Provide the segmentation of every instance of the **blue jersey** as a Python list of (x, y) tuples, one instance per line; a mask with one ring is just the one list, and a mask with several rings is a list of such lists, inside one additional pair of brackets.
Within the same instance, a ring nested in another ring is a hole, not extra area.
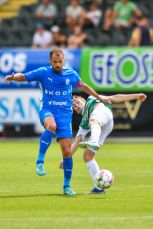
[(26, 73), (25, 76), (26, 80), (30, 82), (32, 81), (36, 81), (40, 82), (42, 91), (42, 109), (44, 109), (56, 111), (59, 109), (66, 112), (72, 110), (72, 86), (76, 87), (77, 85), (80, 81), (81, 80), (77, 72), (70, 68), (63, 67), (63, 71), (59, 74), (55, 72), (51, 66), (46, 66), (48, 67), (42, 67), (33, 71)]

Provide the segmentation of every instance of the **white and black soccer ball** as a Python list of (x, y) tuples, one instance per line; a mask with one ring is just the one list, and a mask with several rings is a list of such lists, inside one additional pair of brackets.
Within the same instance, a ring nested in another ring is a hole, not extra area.
[(100, 188), (105, 189), (109, 188), (114, 182), (114, 177), (111, 171), (104, 169), (102, 170), (100, 170), (97, 175), (96, 174), (95, 181), (96, 185)]

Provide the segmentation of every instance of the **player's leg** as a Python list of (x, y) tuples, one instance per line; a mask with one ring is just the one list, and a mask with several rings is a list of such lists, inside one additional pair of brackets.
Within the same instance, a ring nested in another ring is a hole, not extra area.
[(84, 162), (85, 162), (89, 172), (91, 178), (92, 178), (94, 185), (94, 186), (90, 192), (88, 193), (91, 194), (101, 194), (105, 193), (103, 189), (98, 188), (95, 183), (95, 178), (97, 173), (100, 171), (99, 166), (95, 159), (94, 158), (96, 151), (89, 147), (89, 148), (87, 147), (84, 152), (83, 156)]
[(92, 118), (89, 123), (90, 129), (91, 129), (90, 142), (89, 146), (94, 147), (95, 145), (95, 150), (98, 150), (100, 147), (99, 143), (97, 142), (99, 142), (99, 138), (101, 134), (101, 125), (97, 119), (96, 118)]
[(90, 139), (89, 141), (82, 142), (78, 145), (82, 148), (86, 148), (86, 146), (90, 146), (91, 147), (95, 150), (98, 150), (100, 147), (99, 143), (98, 143), (101, 132), (101, 127), (99, 121), (95, 119), (91, 119), (90, 122), (90, 128), (91, 132)]
[[(87, 147), (85, 151), (84, 150), (84, 154), (83, 158), (86, 164), (89, 171), (89, 173), (91, 177), (94, 182), (94, 187), (90, 192), (89, 194), (96, 194), (105, 193), (104, 189), (101, 189), (96, 186), (95, 181), (95, 177), (97, 173), (98, 173), (101, 168), (99, 170), (99, 166), (94, 157), (96, 153), (96, 149), (95, 151), (92, 147)], [(107, 137), (111, 132), (113, 128), (113, 119), (110, 119), (108, 123), (104, 126), (101, 129), (101, 134), (99, 138), (99, 142), (98, 142), (101, 147), (103, 145), (105, 140)]]
[[(98, 144), (101, 146), (103, 145), (105, 140), (112, 130), (113, 128), (113, 117), (111, 111), (107, 109), (105, 110), (104, 108), (105, 112), (102, 113), (101, 120), (97, 114), (97, 119), (101, 125), (101, 133), (98, 140)], [(94, 150), (92, 146), (88, 146), (84, 152), (84, 158), (83, 158), (88, 168), (89, 172), (90, 175), (94, 182), (95, 184), (95, 177), (96, 175), (99, 171), (99, 167), (97, 163), (94, 158), (96, 151), (97, 150)], [(94, 188), (92, 189), (90, 193), (104, 193), (104, 191), (102, 188), (100, 192), (99, 190), (100, 190), (94, 183)], [(91, 137), (90, 135), (89, 142), (91, 141)]]
[(40, 138), (39, 150), (37, 159), (36, 164), (36, 171), (38, 175), (42, 176), (46, 174), (46, 172), (44, 168), (44, 161), (47, 150), (49, 147), (52, 141), (52, 132), (48, 131), (49, 130), (45, 130), (42, 134)]
[(110, 120), (106, 125), (102, 126), (101, 130), (101, 134), (99, 139), (99, 143), (101, 147), (104, 143), (104, 142), (109, 134), (112, 132), (114, 123), (112, 118), (111, 120), (110, 118)]
[(83, 155), (83, 158), (86, 164), (89, 171), (89, 173), (93, 181), (95, 180), (95, 176), (99, 171), (100, 170), (98, 165), (95, 159), (94, 158), (95, 153), (90, 149), (88, 148), (86, 148)]
[[(45, 128), (46, 129), (42, 134), (40, 138), (40, 142), (38, 156), (36, 163), (36, 171), (38, 175), (42, 176), (46, 174), (46, 172), (44, 168), (44, 161), (47, 150), (49, 147), (52, 141), (52, 133), (55, 132), (56, 128), (56, 123), (52, 115), (52, 113), (41, 111), (40, 114), (40, 118), (41, 122)], [(48, 116), (49, 115), (51, 116)]]
[(112, 113), (104, 104), (100, 103), (98, 103), (94, 109), (90, 116), (89, 124), (90, 126), (91, 134), (88, 142), (81, 142), (79, 145), (85, 148), (87, 146), (91, 147), (94, 150), (98, 150), (100, 147), (99, 143), (99, 139), (101, 135), (101, 128), (103, 128), (103, 126), (107, 125), (108, 122), (113, 119)]
[(89, 124), (91, 133), (90, 136), (90, 138), (88, 142), (83, 142), (79, 144), (82, 148), (88, 146), (92, 147), (94, 150), (98, 150), (100, 147), (99, 143), (98, 143), (100, 135), (101, 135), (101, 124), (102, 124), (100, 116), (101, 118), (102, 114), (102, 110), (101, 103), (100, 103), (98, 104), (97, 104), (90, 116)]
[(72, 176), (73, 165), (73, 161), (71, 153), (71, 148), (72, 140), (68, 138), (63, 138), (58, 140), (60, 141), (59, 142), (61, 147), (63, 158), (63, 163), (64, 179), (64, 184), (63, 186), (64, 194), (70, 195), (71, 196), (77, 194), (71, 190), (70, 185), (71, 180)]
[(109, 119), (110, 115), (112, 119), (112, 114), (110, 110), (104, 104), (100, 103), (96, 105), (96, 106), (91, 114), (89, 122), (89, 127), (90, 125), (91, 132), (89, 140), (90, 145), (89, 143), (88, 145), (94, 149), (97, 150), (100, 148), (99, 141), (99, 140), (103, 126), (105, 126), (109, 121)]
[[(88, 146), (84, 152), (84, 160), (90, 167), (89, 169), (92, 179), (95, 180), (95, 176), (99, 171), (99, 167), (97, 163), (94, 158), (95, 154), (96, 154), (96, 150), (95, 150), (91, 147), (89, 145), (89, 148)], [(113, 120), (111, 117), (110, 120), (105, 125), (101, 127), (101, 132), (98, 142), (98, 143), (101, 147), (104, 143), (107, 137), (111, 132), (113, 128)], [(89, 138), (89, 142), (91, 137), (91, 135)]]
[(64, 179), (64, 183), (63, 188), (64, 194), (71, 196), (75, 195), (76, 193), (72, 191), (70, 185), (72, 174), (73, 167), (73, 163), (71, 151), (72, 137), (72, 112), (68, 112), (70, 113), (63, 113), (62, 116), (58, 114), (56, 116), (57, 129), (56, 132), (56, 137), (60, 144), (61, 149), (63, 158), (63, 165)]
[(72, 176), (72, 172), (73, 164), (71, 153), (71, 141), (72, 143), (71, 139), (63, 138), (64, 139), (60, 139), (59, 142), (61, 147), (63, 159), (63, 163), (64, 177), (64, 188), (66, 187), (70, 187), (70, 181)]

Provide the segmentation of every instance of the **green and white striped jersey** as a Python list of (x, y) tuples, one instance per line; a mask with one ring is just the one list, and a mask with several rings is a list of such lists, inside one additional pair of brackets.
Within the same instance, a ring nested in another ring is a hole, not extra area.
[[(100, 100), (97, 99), (93, 96), (89, 96), (87, 100), (84, 108), (82, 112), (82, 120), (80, 124), (80, 128), (81, 127), (84, 129), (90, 129), (89, 125), (89, 121), (91, 113), (93, 112), (94, 108), (97, 103), (102, 103)], [(112, 107), (108, 104), (107, 103), (103, 103), (103, 104), (107, 107), (112, 111)]]

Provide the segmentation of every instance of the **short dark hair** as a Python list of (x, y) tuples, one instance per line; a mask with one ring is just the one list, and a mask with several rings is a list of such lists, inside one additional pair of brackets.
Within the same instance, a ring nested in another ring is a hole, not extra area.
[(57, 55), (58, 55), (62, 54), (64, 58), (64, 54), (62, 49), (60, 48), (53, 48), (50, 52), (50, 59), (54, 53)]

